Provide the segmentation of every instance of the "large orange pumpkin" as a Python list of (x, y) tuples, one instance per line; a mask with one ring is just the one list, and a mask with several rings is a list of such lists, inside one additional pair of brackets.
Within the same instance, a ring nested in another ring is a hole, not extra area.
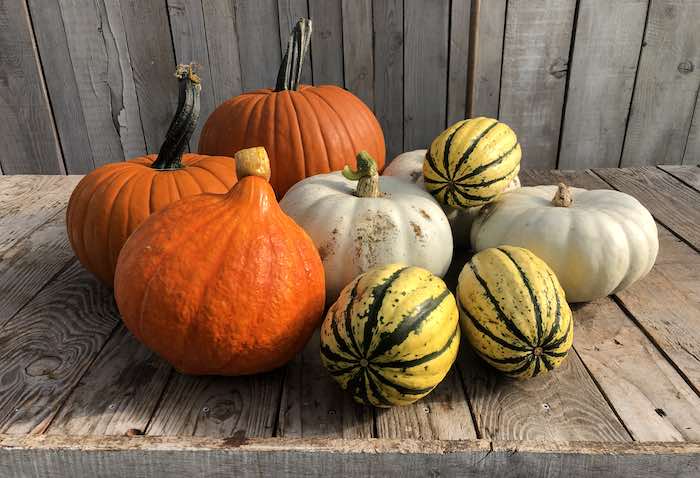
[(147, 346), (167, 360), (179, 371), (191, 374), (237, 375), (263, 372), (283, 365), (302, 349), (322, 319), (325, 300), (324, 270), (317, 250), (309, 236), (282, 211), (269, 184), (269, 162), (264, 148), (253, 148), (236, 154), (239, 182), (226, 194), (204, 194), (184, 199), (149, 218), (128, 240), (119, 258), (115, 279), (115, 297), (124, 322), (131, 332)]
[(229, 157), (215, 157), (196, 154), (183, 154), (199, 116), (200, 81), (190, 65), (179, 65), (176, 74), (179, 80), (180, 93), (178, 107), (159, 154), (137, 157), (124, 162), (109, 164), (96, 169), (81, 180), (73, 192), (68, 204), (66, 221), (69, 240), (76, 255), (85, 268), (93, 273), (108, 286), (112, 287), (117, 258), (122, 247), (133, 231), (151, 214), (183, 197), (206, 192), (226, 192), (236, 181), (234, 161)]
[(288, 44), (288, 50), (282, 62), (275, 89), (263, 89), (242, 94), (226, 101), (210, 115), (203, 129), (198, 148), (202, 154), (231, 155), (241, 149), (263, 145), (271, 155), (272, 185), (279, 198), (294, 184), (309, 176), (342, 169), (346, 164), (356, 168), (355, 157), (357, 151), (366, 150), (374, 158), (381, 172), (385, 159), (385, 146), (383, 132), (374, 114), (358, 97), (340, 87), (328, 85), (313, 87), (299, 84), (302, 63), (308, 46), (311, 32), (311, 20), (301, 19), (292, 32)]

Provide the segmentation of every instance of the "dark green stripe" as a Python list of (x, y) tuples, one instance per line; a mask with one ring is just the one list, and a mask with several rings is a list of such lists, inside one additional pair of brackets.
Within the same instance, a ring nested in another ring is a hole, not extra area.
[(541, 359), (545, 366), (548, 370), (552, 370), (554, 367), (545, 356), (541, 356)]
[(504, 249), (498, 248), (501, 253), (505, 254), (507, 258), (511, 261), (518, 271), (527, 289), (534, 309), (536, 322), (536, 331), (537, 333), (535, 343), (539, 344), (543, 334), (542, 325), (542, 314), (539, 302), (528, 278), (524, 271), (511, 254)]
[(464, 198), (468, 200), (482, 202), (487, 202), (491, 200), (497, 196), (497, 194), (492, 195), (488, 196), (481, 196), (469, 194), (461, 190), (465, 188), (458, 184), (456, 184), (453, 190), (460, 194)]
[(387, 362), (382, 362), (374, 361), (373, 364), (386, 368), (399, 368), (406, 369), (421, 365), (438, 357), (448, 350), (457, 335), (458, 326), (457, 326), (444, 346), (437, 351), (430, 353), (418, 358), (409, 360), (398, 360)]
[(464, 307), (458, 299), (457, 302), (458, 306), (463, 313), (467, 316), (476, 328), (482, 333), (487, 336), (492, 340), (505, 348), (516, 351), (522, 352), (526, 352), (530, 353), (532, 351), (531, 348), (527, 348), (515, 345), (497, 336), (492, 332), (485, 327), (470, 314)]
[(486, 282), (479, 274), (475, 266), (471, 261), (468, 263), (477, 280), (484, 290), (486, 296), (492, 304), (499, 318), (506, 326), (508, 330), (522, 342), (531, 348), (534, 348), (530, 341), (515, 324), (509, 317), (507, 317), (501, 308), (497, 300), (490, 291)]
[(520, 164), (516, 163), (514, 167), (510, 171), (504, 175), (498, 178), (490, 180), (477, 183), (471, 183), (459, 182), (460, 186), (470, 189), (475, 188), (482, 188), (507, 179), (510, 176), (519, 168)]
[(367, 380), (366, 373), (366, 369), (359, 369), (355, 376), (350, 379), (347, 383), (347, 390), (354, 396), (360, 399), (366, 404), (370, 404), (367, 394), (366, 381)]
[(557, 348), (565, 342), (568, 338), (570, 332), (571, 326), (571, 322), (569, 322), (569, 327), (568, 325), (567, 330), (558, 340), (543, 345), (543, 348), (550, 350), (553, 350)]
[(427, 393), (435, 387), (429, 387), (421, 389), (411, 389), (395, 383), (386, 378), (376, 371), (370, 366), (365, 370), (369, 370), (373, 376), (377, 378), (381, 383), (392, 388), (401, 394), (406, 395), (419, 395)]
[(393, 283), (408, 267), (403, 267), (393, 273), (381, 284), (373, 288), (370, 293), (372, 297), (372, 301), (366, 314), (359, 317), (366, 318), (364, 329), (363, 350), (362, 357), (368, 357), (372, 339), (376, 331), (378, 322), (378, 315), (387, 292)]
[(429, 148), (426, 154), (426, 160), (428, 163), (431, 169), (439, 176), (449, 182), (449, 178), (442, 173), (437, 167), (435, 162), (434, 159), (430, 153), (430, 149)]
[(374, 380), (373, 380), (368, 377), (368, 382), (370, 390), (374, 396), (379, 402), (381, 404), (385, 406), (393, 406), (394, 404), (387, 399), (383, 394), (380, 389), (377, 385)]
[(340, 351), (349, 355), (352, 357), (358, 357), (351, 349), (340, 334), (338, 328), (338, 322), (336, 316), (334, 312), (331, 322), (331, 328), (333, 335), (336, 342)]
[(351, 290), (349, 299), (345, 311), (344, 315), (345, 327), (346, 332), (349, 337), (354, 350), (356, 356), (360, 356), (361, 354), (360, 348), (357, 343), (354, 333), (352, 329), (352, 317), (351, 312), (352, 306), (357, 295), (357, 291), (359, 284), (359, 279), (356, 279), (355, 284)]
[(516, 364), (520, 363), (524, 360), (528, 359), (532, 354), (524, 355), (516, 357), (500, 358), (495, 358), (489, 355), (482, 351), (479, 353), (485, 358), (493, 362), (503, 364)]
[(490, 125), (475, 138), (472, 141), (472, 142), (462, 155), (458, 161), (456, 165), (452, 174), (448, 170), (448, 176), (454, 178), (460, 169), (469, 158), (480, 141), (482, 139), (498, 124), (498, 121), (493, 120), (495, 122)]
[(547, 272), (552, 288), (552, 293), (555, 295), (556, 303), (555, 319), (550, 330), (549, 334), (538, 344), (543, 346), (552, 340), (555, 335), (559, 331), (561, 318), (561, 304), (554, 280), (551, 273), (548, 270)]
[(409, 334), (413, 332), (417, 334), (424, 321), (428, 319), (432, 313), (445, 299), (451, 293), (446, 288), (439, 296), (430, 298), (417, 305), (398, 325), (393, 331), (381, 333), (379, 342), (369, 358), (372, 359), (379, 357), (394, 347), (403, 343), (407, 338)]
[(448, 184), (448, 181), (442, 179), (438, 180), (434, 180), (429, 178), (424, 178), (424, 182), (426, 183), (435, 184)]
[(541, 367), (541, 362), (540, 357), (536, 358), (535, 359), (535, 366), (532, 377), (539, 375)]
[(564, 357), (568, 354), (568, 350), (563, 352), (557, 352), (546, 350), (544, 350), (543, 353), (549, 356), (556, 357)]
[(327, 345), (321, 344), (321, 353), (330, 361), (334, 362), (355, 363), (357, 362), (357, 359), (348, 359), (342, 356), (337, 354), (331, 350)]
[[(454, 177), (450, 172), (449, 165), (449, 155), (453, 138), (457, 132), (469, 124), (469, 120), (465, 121), (457, 128), (450, 134), (445, 143), (444, 151), (443, 156), (443, 164), (445, 169), (445, 173), (447, 177)], [(482, 135), (486, 133), (484, 132)], [(476, 141), (478, 141), (479, 137)]]
[(528, 369), (531, 364), (534, 357), (533, 355), (530, 355), (523, 366), (520, 367), (511, 371), (504, 371), (505, 374), (512, 376), (516, 376)]
[(515, 145), (502, 155), (493, 161), (489, 163), (479, 166), (468, 173), (454, 180), (456, 183), (460, 183), (466, 179), (476, 176), (480, 174), (484, 171), (488, 169), (501, 163), (510, 153), (514, 151), (518, 144), (516, 140)]

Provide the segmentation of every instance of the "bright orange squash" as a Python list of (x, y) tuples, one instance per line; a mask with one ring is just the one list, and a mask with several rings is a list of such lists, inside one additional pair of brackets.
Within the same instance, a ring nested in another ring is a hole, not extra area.
[(197, 154), (182, 154), (199, 118), (200, 79), (193, 71), (191, 65), (179, 65), (176, 74), (179, 79), (180, 94), (178, 107), (159, 154), (137, 157), (124, 162), (109, 164), (96, 169), (81, 180), (73, 192), (68, 204), (66, 221), (69, 240), (76, 255), (85, 268), (92, 272), (105, 284), (112, 288), (115, 269), (119, 252), (130, 235), (148, 216), (183, 197), (206, 192), (225, 193), (236, 181), (234, 161), (229, 157), (204, 156)]
[(115, 279), (115, 297), (124, 322), (131, 332), (147, 346), (173, 364), (178, 371), (191, 374), (239, 375), (267, 371), (283, 365), (302, 349), (322, 319), (325, 300), (324, 270), (317, 250), (308, 235), (281, 210), (269, 182), (269, 161), (264, 148), (253, 148), (236, 153), (239, 182), (226, 194), (204, 194), (184, 199), (148, 219), (128, 240), (119, 258)]
[(361, 100), (341, 87), (328, 85), (316, 86), (299, 85), (302, 64), (310, 40), (311, 20), (301, 19), (292, 32), (285, 57), (280, 68), (275, 89), (262, 89), (246, 93), (227, 100), (210, 115), (203, 129), (199, 144), (200, 153), (232, 156), (237, 150), (262, 145), (271, 154), (271, 184), (280, 199), (292, 185), (309, 176), (340, 170), (346, 165), (356, 168), (355, 154), (364, 149), (376, 160), (379, 171), (383, 169), (385, 158), (385, 146), (383, 132), (374, 114)]

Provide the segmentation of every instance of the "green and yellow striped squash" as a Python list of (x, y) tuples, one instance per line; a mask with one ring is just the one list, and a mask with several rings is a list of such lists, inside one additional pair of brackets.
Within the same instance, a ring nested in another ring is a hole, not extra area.
[(426, 189), (442, 204), (464, 209), (482, 205), (496, 198), (518, 174), (520, 165), (521, 149), (514, 132), (509, 126), (494, 119), (481, 117), (457, 122), (441, 133), (430, 145), (423, 166), (423, 174)]
[(571, 311), (565, 299), (565, 295), (555, 275), (546, 263), (526, 249), (507, 246), (483, 250), (472, 257), (460, 273), (457, 292), (462, 332), (476, 351), (486, 362), (507, 375), (517, 378), (528, 378), (548, 371), (559, 366), (566, 356), (573, 342), (573, 323)]
[(372, 269), (360, 275), (343, 289), (338, 300), (330, 307), (321, 329), (321, 361), (335, 380), (345, 389), (349, 391), (357, 402), (382, 407), (410, 404), (431, 392), (445, 377), (456, 357), (460, 340), (459, 317), (455, 299), (442, 280), (425, 269), (397, 264), (392, 264)]

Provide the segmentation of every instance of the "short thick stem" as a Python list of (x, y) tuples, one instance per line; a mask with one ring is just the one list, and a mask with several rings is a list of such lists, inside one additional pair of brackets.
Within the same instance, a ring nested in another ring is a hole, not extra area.
[(275, 91), (296, 90), (299, 88), (302, 67), (310, 42), (312, 30), (312, 23), (310, 19), (300, 18), (291, 33), (289, 38), (286, 52), (284, 56), (278, 73)]
[(377, 168), (376, 163), (367, 151), (361, 151), (357, 156), (357, 170), (353, 171), (350, 167), (346, 165), (342, 172), (343, 176), (348, 179), (359, 181), (355, 193), (356, 196), (364, 198), (376, 198), (381, 196), (381, 192), (379, 186), (379, 174)]
[(568, 186), (563, 183), (559, 183), (557, 191), (554, 197), (551, 202), (554, 206), (559, 207), (570, 207), (573, 202), (573, 198), (570, 190)]
[(170, 170), (182, 168), (182, 156), (196, 126), (200, 115), (200, 102), (201, 80), (195, 73), (193, 64), (182, 64), (177, 67), (175, 75), (179, 81), (179, 93), (178, 106), (156, 160), (151, 167), (158, 170)]

